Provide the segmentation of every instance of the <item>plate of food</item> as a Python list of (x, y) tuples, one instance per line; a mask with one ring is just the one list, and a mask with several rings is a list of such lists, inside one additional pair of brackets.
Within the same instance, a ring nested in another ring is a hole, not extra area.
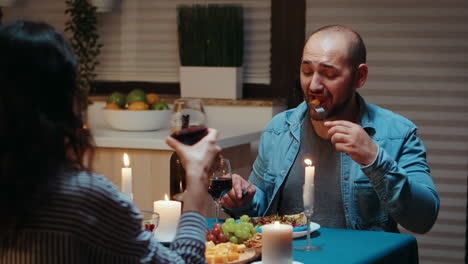
[[(303, 211), (301, 213), (290, 215), (275, 215), (259, 217), (251, 217), (247, 220), (251, 223), (256, 227), (258, 232), (261, 233), (261, 226), (265, 224), (270, 224), (278, 221), (279, 223), (293, 225), (293, 238), (301, 237), (307, 234), (307, 219)], [(309, 232), (313, 232), (320, 228), (319, 224), (311, 222), (309, 226)], [(242, 221), (239, 219), (235, 221)]]
[(245, 244), (236, 244), (228, 242), (215, 244), (211, 241), (206, 242), (205, 257), (208, 264), (240, 264), (249, 263), (258, 258), (261, 254), (261, 250), (257, 250), (254, 248), (247, 247)]

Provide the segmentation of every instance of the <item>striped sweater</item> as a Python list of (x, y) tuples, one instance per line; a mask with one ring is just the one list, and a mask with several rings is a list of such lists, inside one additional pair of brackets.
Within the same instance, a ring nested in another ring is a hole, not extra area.
[(32, 216), (31, 221), (17, 235), (15, 240), (11, 234), (0, 239), (0, 264), (29, 264), (98, 263), (102, 264), (161, 263), (205, 263), (204, 257), (206, 220), (200, 214), (193, 212), (186, 212), (182, 214), (175, 239), (169, 249), (156, 241), (150, 232), (145, 231), (141, 225), (142, 217), (135, 205), (109, 181), (100, 175), (83, 173), (73, 175), (66, 175), (54, 185), (54, 190), (46, 206)]

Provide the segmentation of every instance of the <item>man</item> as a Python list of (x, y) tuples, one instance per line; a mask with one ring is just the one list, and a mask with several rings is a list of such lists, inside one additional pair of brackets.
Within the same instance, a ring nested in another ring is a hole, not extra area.
[[(398, 232), (397, 223), (414, 232), (423, 233), (428, 232), (436, 220), (439, 208), (439, 199), (427, 165), (425, 148), (416, 133), (416, 127), (411, 121), (394, 113), (365, 102), (356, 90), (365, 84), (368, 74), (365, 46), (360, 36), (350, 28), (338, 25), (322, 27), (311, 35), (304, 47), (300, 73), (301, 85), (306, 100), (297, 107), (274, 116), (263, 132), (259, 146), (259, 152), (250, 177), (251, 182), (256, 179), (255, 186), (248, 188), (244, 199), (241, 192), (248, 187), (248, 182), (238, 175), (233, 175), (233, 188), (222, 200), (223, 205), (236, 214), (246, 213), (250, 215), (293, 214), (303, 211), (302, 188), (304, 181), (304, 158), (310, 158), (316, 167), (315, 178), (315, 208), (312, 220), (325, 227), (374, 230)], [(315, 104), (325, 109), (325, 121), (315, 109)]]

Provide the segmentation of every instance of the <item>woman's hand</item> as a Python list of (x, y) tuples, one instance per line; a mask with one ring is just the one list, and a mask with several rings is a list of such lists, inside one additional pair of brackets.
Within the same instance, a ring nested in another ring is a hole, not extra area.
[(185, 145), (174, 138), (170, 136), (166, 138), (166, 143), (177, 152), (186, 171), (186, 192), (184, 195), (184, 211), (197, 211), (203, 214), (207, 208), (204, 198), (207, 196), (210, 177), (210, 173), (215, 159), (219, 158), (221, 148), (216, 143), (218, 132), (214, 129), (208, 129), (208, 134), (195, 144), (193, 145)]

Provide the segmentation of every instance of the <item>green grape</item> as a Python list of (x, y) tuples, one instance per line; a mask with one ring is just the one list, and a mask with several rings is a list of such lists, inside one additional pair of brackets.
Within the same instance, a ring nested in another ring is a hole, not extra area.
[(235, 230), (235, 224), (233, 223), (229, 223), (231, 224), (224, 224), (225, 226), (225, 228), (227, 232), (234, 232)]
[(223, 233), (225, 233), (229, 232), (228, 229), (228, 225), (226, 224), (224, 224), (221, 226)]
[(250, 224), (249, 222), (240, 222), (239, 225), (240, 228), (249, 228), (250, 229), (249, 223)]
[(252, 223), (248, 222), (247, 225), (250, 229), (254, 228), (254, 225)]
[(250, 231), (251, 234), (254, 235), (257, 233), (257, 229), (256, 228), (252, 228)]
[(235, 220), (232, 218), (228, 218), (225, 220), (225, 224), (230, 224), (235, 223)]
[(229, 239), (230, 242), (236, 244), (238, 244), (238, 238), (235, 236), (231, 236)]
[(242, 239), (247, 239), (250, 233), (248, 233), (243, 229), (239, 229), (237, 230), (236, 230), (234, 234), (239, 238)]
[(240, 221), (243, 222), (248, 222), (250, 219), (251, 218), (247, 215), (243, 215), (240, 217)]

